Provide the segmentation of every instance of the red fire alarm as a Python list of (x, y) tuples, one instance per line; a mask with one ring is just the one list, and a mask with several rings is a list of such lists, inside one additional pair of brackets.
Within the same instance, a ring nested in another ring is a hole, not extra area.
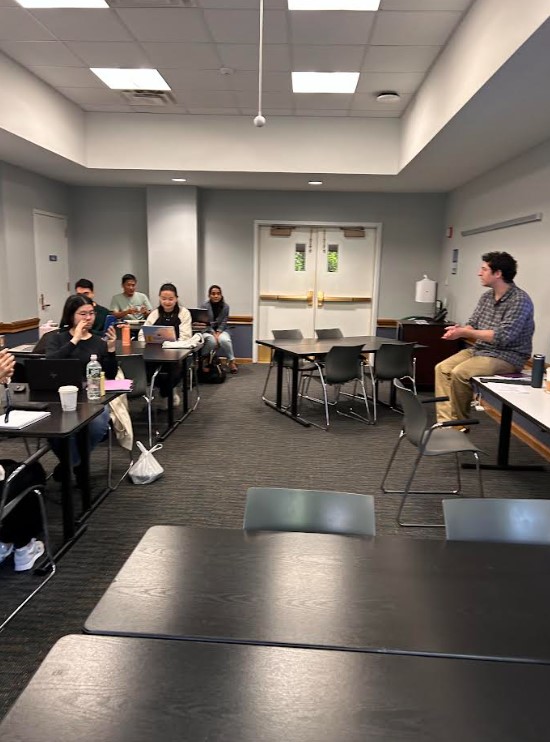
[(452, 238), (453, 236), (453, 228), (454, 227), (450, 226), (448, 227), (447, 228), (447, 232), (446, 234), (447, 238)]

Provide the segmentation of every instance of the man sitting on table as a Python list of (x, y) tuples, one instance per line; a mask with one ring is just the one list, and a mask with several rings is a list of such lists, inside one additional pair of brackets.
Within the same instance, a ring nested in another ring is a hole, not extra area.
[(437, 403), (437, 421), (442, 422), (454, 419), (464, 419), (470, 417), (470, 406), (473, 395), (470, 381), (472, 377), (519, 372), (532, 354), (532, 338), (534, 331), (534, 313), (533, 304), (526, 292), (516, 286), (513, 280), (517, 271), (517, 261), (506, 252), (490, 252), (483, 255), (479, 275), (482, 286), (491, 289), (481, 296), (473, 314), (465, 326), (455, 325), (448, 328), (442, 337), (446, 340), (463, 338), (475, 344), (438, 363), (435, 368), (435, 396), (448, 396), (450, 401)]
[(94, 299), (94, 286), (93, 282), (84, 278), (80, 278), (75, 284), (75, 294), (80, 294), (86, 296), (92, 300), (95, 311), (95, 318), (94, 323), (91, 329), (92, 334), (103, 336), (106, 318), (110, 313), (109, 309), (98, 304)]
[(149, 298), (143, 293), (136, 291), (137, 281), (136, 277), (132, 274), (125, 274), (122, 278), (122, 284), (123, 292), (114, 296), (111, 301), (111, 314), (120, 319), (139, 320), (146, 319), (152, 308)]

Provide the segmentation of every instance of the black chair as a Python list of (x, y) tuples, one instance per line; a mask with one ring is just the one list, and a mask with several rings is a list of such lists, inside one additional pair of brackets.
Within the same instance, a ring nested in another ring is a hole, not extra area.
[[(336, 409), (338, 414), (370, 424), (372, 423), (364, 381), (363, 364), (361, 355), (362, 345), (354, 346), (334, 346), (326, 355), (322, 363), (317, 361), (313, 364), (316, 372), (312, 370), (303, 374), (301, 396), (311, 401), (324, 403), (326, 424), (324, 428), (327, 431), (330, 425), (329, 406), (337, 407), (343, 384), (354, 381), (354, 390), (350, 397), (357, 398), (356, 391), (357, 383), (361, 385), (362, 395), (368, 418), (363, 417), (350, 408), (347, 413)], [(311, 380), (320, 381), (323, 391), (323, 400), (318, 400), (308, 395)], [(336, 399), (329, 404), (328, 397), (328, 389), (331, 385), (336, 388)]]
[[(289, 329), (285, 330), (272, 330), (272, 334), (276, 340), (299, 340), (303, 339), (303, 333), (298, 329)], [(276, 366), (279, 358), (279, 351), (273, 350), (271, 354), (271, 358), (266, 379), (262, 393), (262, 400), (275, 404), (265, 396), (272, 369)], [(293, 362), (291, 358), (283, 354), (283, 367), (286, 373), (288, 397), (290, 401), (291, 391), (291, 380), (292, 376)], [(311, 371), (314, 367), (310, 361), (299, 359), (298, 367), (299, 375), (307, 371)]]
[(248, 489), (243, 525), (246, 530), (290, 531), (371, 536), (375, 536), (375, 522), (374, 497), (369, 495), (339, 492), (280, 488), (254, 487)]
[(379, 402), (378, 395), (379, 381), (391, 381), (395, 378), (402, 380), (407, 379), (411, 384), (415, 395), (416, 393), (415, 368), (415, 360), (413, 356), (415, 344), (409, 343), (400, 345), (388, 343), (384, 343), (374, 355), (374, 365), (367, 365), (371, 380), (374, 415), (374, 421), (377, 422), (377, 406)]
[[(458, 426), (479, 424), (477, 419), (454, 420), (430, 425), (426, 410), (426, 403), (446, 400), (446, 398), (435, 398), (427, 400), (421, 400), (398, 379), (394, 379), (398, 400), (402, 407), (404, 415), (403, 427), (388, 463), (381, 485), (382, 492), (403, 495), (397, 516), (397, 522), (400, 526), (415, 527), (443, 527), (443, 524), (411, 522), (403, 522), (401, 516), (409, 495), (432, 494), (447, 494), (460, 495), (461, 488), (459, 453), (471, 453), (475, 459), (480, 495), (484, 496), (482, 478), (479, 457), (480, 449), (470, 441), (468, 436), (453, 427)], [(411, 486), (421, 459), (425, 456), (434, 457), (451, 454), (455, 456), (457, 477), (457, 489), (450, 491), (412, 491)], [(398, 449), (404, 438), (416, 448), (417, 452), (412, 469), (403, 490), (386, 489), (386, 482)]]
[(0, 522), (8, 516), (21, 502), (26, 497), (36, 497), (39, 504), (43, 533), (45, 552), (50, 565), (50, 569), (46, 576), (40, 583), (17, 607), (0, 625), (0, 633), (8, 624), (37, 593), (46, 585), (56, 572), (56, 567), (51, 548), (44, 499), (44, 487), (42, 483), (29, 486), (8, 501), (12, 488), (17, 485), (17, 480), (31, 464), (42, 456), (44, 451), (40, 450), (15, 469), (6, 479), (0, 498)]
[(447, 540), (479, 541), (550, 545), (550, 501), (531, 499), (490, 499), (468, 498), (457, 500), (443, 500), (443, 508)]
[(322, 329), (315, 329), (315, 332), (319, 340), (330, 339), (340, 339), (345, 336), (339, 328), (324, 328)]

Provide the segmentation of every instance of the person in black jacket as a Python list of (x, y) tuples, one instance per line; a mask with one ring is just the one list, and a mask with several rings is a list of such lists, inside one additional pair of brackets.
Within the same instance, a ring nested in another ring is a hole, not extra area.
[(204, 343), (202, 354), (205, 357), (209, 355), (211, 351), (220, 352), (227, 358), (229, 369), (232, 374), (237, 373), (238, 369), (234, 353), (231, 336), (227, 330), (227, 326), (230, 310), (229, 306), (225, 301), (222, 292), (221, 287), (217, 285), (211, 285), (208, 290), (208, 300), (201, 305), (201, 308), (207, 309), (209, 314), (209, 325), (200, 330), (204, 333)]
[(94, 283), (88, 279), (82, 278), (75, 283), (75, 294), (83, 295), (86, 296), (92, 300), (95, 312), (95, 319), (91, 329), (92, 334), (96, 335), (103, 336), (104, 332), (105, 321), (110, 312), (107, 308), (97, 303), (94, 298)]
[[(114, 379), (118, 369), (115, 351), (116, 347), (116, 331), (111, 325), (104, 339), (92, 334), (91, 330), (95, 319), (95, 312), (93, 301), (84, 295), (74, 295), (67, 298), (63, 311), (62, 327), (69, 329), (49, 333), (45, 357), (55, 359), (77, 359), (81, 361), (83, 381), (86, 374), (86, 366), (92, 355), (96, 355), (107, 379)], [(106, 406), (100, 415), (88, 423), (90, 446), (91, 450), (107, 436), (109, 423), (109, 412)], [(72, 462), (78, 485), (81, 474), (79, 466), (80, 460), (76, 444), (73, 439), (72, 452)], [(61, 478), (60, 464), (54, 469), (54, 479), (58, 482)], [(55, 453), (60, 448), (57, 441), (51, 440), (50, 444)]]

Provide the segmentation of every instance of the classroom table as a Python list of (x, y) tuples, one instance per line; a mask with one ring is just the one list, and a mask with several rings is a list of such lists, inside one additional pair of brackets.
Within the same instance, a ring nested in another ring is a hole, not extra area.
[[(317, 358), (325, 355), (335, 346), (362, 346), (362, 353), (376, 353), (382, 344), (407, 344), (398, 340), (375, 336), (354, 336), (337, 339), (331, 339), (303, 338), (298, 340), (284, 339), (266, 339), (256, 340), (257, 344), (271, 348), (274, 352), (274, 357), (277, 362), (276, 397), (276, 402), (264, 399), (266, 405), (287, 416), (305, 427), (309, 427), (311, 423), (298, 414), (299, 360), (307, 358)], [(289, 356), (292, 360), (291, 404), (289, 409), (285, 408), (282, 403), (283, 373), (284, 356)]]
[(548, 708), (547, 691), (550, 686), (550, 666), (527, 664), (288, 648), (68, 635), (56, 643), (1, 724), (1, 742), (200, 742), (365, 742), (384, 740), (391, 742), (537, 742), (548, 738)]
[(550, 591), (550, 547), (427, 540), (388, 536), (371, 538), (309, 533), (264, 532), (157, 525), (147, 531), (85, 623), (85, 632), (97, 634), (296, 646), (550, 663)]

